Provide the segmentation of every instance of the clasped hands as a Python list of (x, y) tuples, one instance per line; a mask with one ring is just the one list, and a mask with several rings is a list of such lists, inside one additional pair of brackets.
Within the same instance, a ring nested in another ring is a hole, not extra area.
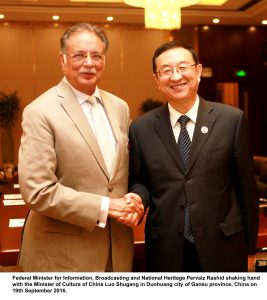
[(133, 193), (127, 193), (129, 194), (125, 194), (123, 198), (110, 199), (109, 216), (115, 219), (119, 222), (131, 227), (138, 225), (144, 214), (144, 206), (143, 206), (141, 198), (137, 194)]

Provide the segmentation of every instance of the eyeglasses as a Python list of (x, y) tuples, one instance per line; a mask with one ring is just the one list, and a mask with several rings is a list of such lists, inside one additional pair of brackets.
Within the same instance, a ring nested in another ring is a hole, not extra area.
[(178, 65), (174, 67), (171, 68), (170, 66), (163, 67), (156, 73), (160, 76), (159, 77), (165, 78), (163, 77), (170, 77), (174, 74), (174, 70), (180, 74), (184, 74), (190, 71), (190, 68), (195, 66), (198, 64), (194, 63), (196, 64), (184, 64)]
[(89, 56), (93, 63), (102, 63), (104, 59), (105, 56), (101, 54), (95, 53), (89, 54), (91, 53), (78, 53), (74, 54), (64, 53), (67, 55), (75, 62), (84, 63), (84, 62), (88, 57)]

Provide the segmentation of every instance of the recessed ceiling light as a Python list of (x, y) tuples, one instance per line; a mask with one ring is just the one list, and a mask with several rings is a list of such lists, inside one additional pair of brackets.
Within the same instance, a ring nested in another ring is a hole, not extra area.
[(4, 19), (5, 17), (5, 15), (1, 14), (0, 15), (0, 19)]
[(267, 20), (262, 20), (262, 24), (265, 25), (267, 25)]
[(217, 24), (218, 23), (221, 21), (217, 18), (215, 18), (214, 20), (213, 18), (213, 23)]
[(114, 18), (111, 16), (109, 16), (105, 19), (108, 21), (113, 21)]
[(59, 20), (61, 18), (57, 15), (55, 15), (51, 18), (53, 18), (53, 20)]
[(256, 31), (256, 27), (254, 26), (250, 26), (249, 29), (250, 32), (255, 32)]

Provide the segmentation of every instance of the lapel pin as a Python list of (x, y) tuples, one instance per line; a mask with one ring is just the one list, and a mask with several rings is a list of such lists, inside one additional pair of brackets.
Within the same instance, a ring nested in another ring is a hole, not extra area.
[(208, 127), (206, 126), (202, 126), (201, 128), (201, 132), (204, 134), (208, 133)]

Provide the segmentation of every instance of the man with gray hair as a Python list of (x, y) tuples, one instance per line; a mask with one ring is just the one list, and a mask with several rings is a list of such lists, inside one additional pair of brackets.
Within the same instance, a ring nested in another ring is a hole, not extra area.
[(24, 229), (19, 264), (24, 271), (37, 272), (64, 272), (75, 271), (96, 272), (113, 271), (117, 272), (132, 271), (133, 235), (131, 227), (138, 223), (143, 214), (143, 207), (140, 197), (133, 193), (127, 194), (128, 168), (128, 142), (129, 112), (127, 104), (120, 98), (98, 88), (98, 84), (103, 75), (105, 67), (105, 57), (108, 46), (108, 40), (102, 28), (85, 23), (79, 23), (67, 29), (61, 39), (60, 59), (64, 77), (58, 85), (48, 90), (25, 108), (22, 121), (23, 132), (19, 154), (19, 174), (21, 193), (30, 210)]

